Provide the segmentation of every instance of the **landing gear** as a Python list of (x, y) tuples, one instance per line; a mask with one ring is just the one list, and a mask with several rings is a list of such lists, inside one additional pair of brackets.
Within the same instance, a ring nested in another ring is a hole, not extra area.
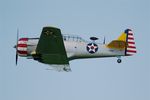
[(117, 56), (118, 59), (117, 60), (118, 63), (121, 63), (122, 62), (121, 57), (122, 56)]
[(118, 59), (117, 62), (120, 63), (123, 61), (120, 59)]

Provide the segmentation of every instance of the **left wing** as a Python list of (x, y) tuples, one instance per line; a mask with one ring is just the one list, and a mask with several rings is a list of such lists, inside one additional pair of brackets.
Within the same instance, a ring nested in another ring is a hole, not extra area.
[(69, 61), (67, 57), (66, 51), (65, 49), (63, 40), (60, 29), (52, 27), (44, 27), (41, 34), (38, 44), (37, 43), (36, 54), (40, 59), (37, 60), (39, 61), (46, 64), (55, 65), (59, 65), (57, 66), (62, 65), (60, 66), (64, 65), (65, 66), (61, 68), (65, 71), (69, 71), (70, 69), (69, 65)]

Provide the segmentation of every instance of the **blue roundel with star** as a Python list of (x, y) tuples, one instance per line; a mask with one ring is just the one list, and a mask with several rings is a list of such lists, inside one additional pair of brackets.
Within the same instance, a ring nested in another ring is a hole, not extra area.
[(92, 54), (98, 51), (98, 45), (94, 43), (90, 43), (88, 44), (87, 45), (87, 51)]

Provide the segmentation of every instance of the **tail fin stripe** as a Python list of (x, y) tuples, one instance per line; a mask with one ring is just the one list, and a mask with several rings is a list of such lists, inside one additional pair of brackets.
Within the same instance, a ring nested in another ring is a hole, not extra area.
[(130, 56), (131, 56), (136, 53), (131, 53), (129, 52), (125, 55)]
[(133, 35), (133, 32), (129, 32), (128, 35)]
[(135, 44), (135, 42), (128, 42), (128, 44)]
[(129, 46), (126, 48), (137, 48), (134, 46)]
[(127, 54), (128, 52), (135, 53), (137, 52), (134, 50), (127, 50)]
[(132, 33), (134, 32), (130, 29), (128, 29), (128, 33)]
[(136, 52), (136, 48), (127, 48), (127, 50), (135, 50)]
[(134, 40), (128, 40), (128, 42), (134, 42), (135, 44)]
[(135, 39), (132, 37), (128, 37), (128, 39), (133, 40)]
[(135, 46), (135, 44), (128, 44), (128, 46)]
[(128, 38), (134, 38), (133, 35), (128, 35)]

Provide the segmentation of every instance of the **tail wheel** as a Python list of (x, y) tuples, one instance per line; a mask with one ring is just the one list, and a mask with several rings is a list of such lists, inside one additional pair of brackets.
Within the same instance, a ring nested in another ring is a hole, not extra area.
[(123, 61), (120, 59), (118, 59), (117, 62), (120, 63)]

